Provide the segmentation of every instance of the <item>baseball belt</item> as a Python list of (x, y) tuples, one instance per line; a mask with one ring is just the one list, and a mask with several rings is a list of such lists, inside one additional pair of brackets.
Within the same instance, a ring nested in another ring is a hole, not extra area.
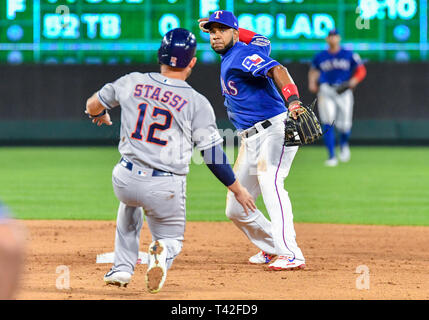
[[(163, 176), (173, 176), (173, 173), (155, 169), (151, 169), (152, 171), (152, 176), (156, 177)], [(134, 165), (133, 163), (126, 159), (122, 157), (119, 163), (125, 168), (131, 171)]]
[(261, 125), (263, 129), (261, 130), (259, 130), (255, 127), (252, 127), (243, 132), (242, 135), (243, 137), (248, 138), (260, 132), (264, 129), (265, 129), (271, 126), (272, 124), (269, 120), (265, 120), (265, 121), (261, 123)]

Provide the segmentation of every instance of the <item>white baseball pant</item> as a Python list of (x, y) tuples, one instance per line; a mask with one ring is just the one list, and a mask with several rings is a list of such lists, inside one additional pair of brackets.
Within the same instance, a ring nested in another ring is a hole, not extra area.
[(318, 95), (318, 110), (321, 123), (330, 125), (333, 123), (340, 132), (349, 132), (352, 127), (353, 108), (354, 100), (352, 90), (349, 89), (340, 95), (336, 92), (334, 87), (324, 83), (320, 85), (320, 89)]
[(228, 192), (227, 197), (226, 214), (228, 218), (234, 222), (257, 247), (269, 254), (284, 255), (293, 257), (298, 260), (306, 261), (296, 241), (296, 234), (294, 229), (292, 207), (288, 194), (284, 187), (284, 181), (289, 172), (298, 147), (284, 147), (284, 121), (286, 117), (286, 112), (268, 120), (273, 124), (264, 130), (261, 125), (262, 121), (254, 125), (261, 131), (248, 138), (242, 137), (242, 144), (234, 168), (237, 179), (251, 194), (256, 199), (261, 193), (271, 221), (267, 219), (261, 211), (251, 212), (247, 215), (235, 198), (232, 192)]

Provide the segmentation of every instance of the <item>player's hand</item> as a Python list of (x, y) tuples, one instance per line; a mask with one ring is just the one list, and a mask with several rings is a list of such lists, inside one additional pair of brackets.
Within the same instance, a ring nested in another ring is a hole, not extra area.
[(306, 110), (302, 107), (302, 103), (300, 101), (296, 100), (296, 101), (291, 102), (288, 107), (289, 113), (290, 111), (290, 116), (295, 120), (297, 120), (299, 114), (303, 113)]
[(106, 111), (106, 114), (100, 117), (96, 118), (91, 121), (96, 124), (98, 125), (96, 126), (102, 126), (100, 125), (104, 124), (109, 126), (112, 125), (112, 122), (109, 114)]
[(249, 214), (249, 210), (253, 212), (257, 209), (252, 196), (248, 191), (248, 190), (241, 185), (237, 179), (232, 185), (228, 187), (229, 190), (233, 192), (236, 199), (240, 204), (243, 208), (246, 214)]
[(349, 84), (349, 88), (352, 89), (354, 89), (357, 85), (359, 83), (357, 79), (353, 78), (351, 78), (348, 83)]
[[(100, 125), (104, 124), (109, 126), (113, 124), (112, 123), (110, 116), (108, 112), (107, 111), (104, 115), (99, 117), (95, 118), (92, 119), (92, 123), (97, 124), (97, 126), (102, 126)], [(85, 109), (85, 113), (88, 114), (88, 113)]]
[(235, 193), (234, 193), (236, 200), (240, 203), (244, 210), (247, 215), (249, 214), (249, 211), (254, 212), (257, 208), (253, 198), (250, 194), (246, 188), (242, 187), (242, 188), (239, 192)]
[(199, 27), (202, 32), (209, 33), (209, 30), (204, 28), (203, 25), (210, 19), (208, 18), (200, 18), (202, 19), (198, 19), (199, 25)]

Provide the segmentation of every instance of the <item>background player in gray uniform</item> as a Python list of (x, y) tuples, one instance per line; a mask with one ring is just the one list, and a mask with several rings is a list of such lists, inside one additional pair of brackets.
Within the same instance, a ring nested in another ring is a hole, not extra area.
[(0, 300), (13, 299), (18, 285), (19, 279), (21, 273), (24, 256), (24, 232), (23, 227), (10, 217), (9, 211), (0, 201)]
[(223, 139), (219, 135), (212, 107), (207, 99), (196, 91), (185, 82), (196, 62), (195, 54), (196, 46), (195, 36), (185, 29), (178, 28), (170, 31), (164, 36), (158, 54), (159, 61), (161, 65), (161, 73), (141, 73), (135, 72), (124, 76), (112, 83), (107, 84), (87, 101), (87, 112), (98, 125), (111, 123), (107, 110), (121, 105), (121, 127), (119, 148), (122, 158), (114, 169), (112, 178), (114, 191), (120, 202), (117, 219), (114, 265), (104, 277), (106, 283), (124, 286), (129, 283), (138, 259), (140, 231), (143, 223), (143, 209), (154, 241), (149, 246), (149, 258), (146, 281), (149, 292), (155, 293), (160, 290), (165, 280), (167, 270), (181, 251), (185, 228), (185, 218), (186, 178), (194, 144), (202, 153), (207, 166), (228, 189), (235, 194), (236, 198), (246, 211), (256, 209), (253, 198), (240, 184), (236, 179), (222, 148)]

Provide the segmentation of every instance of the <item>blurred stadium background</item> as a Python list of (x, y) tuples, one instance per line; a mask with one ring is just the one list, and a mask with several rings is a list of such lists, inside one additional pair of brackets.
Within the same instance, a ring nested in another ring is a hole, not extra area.
[[(227, 119), (219, 82), (219, 57), (211, 51), (207, 36), (198, 31), (197, 19), (220, 9), (234, 10), (241, 26), (268, 36), (272, 41), (272, 55), (288, 68), (300, 90), (303, 102), (310, 103), (315, 97), (308, 91), (307, 74), (311, 59), (316, 52), (325, 48), (325, 36), (335, 26), (341, 33), (344, 46), (359, 53), (367, 66), (368, 75), (355, 91), (354, 122), (351, 139), (351, 145), (374, 145), (378, 149), (356, 149), (354, 164), (354, 178), (360, 179), (355, 187), (370, 185), (367, 195), (362, 194), (355, 201), (358, 210), (361, 197), (367, 197), (367, 208), (382, 214), (395, 207), (399, 215), (409, 203), (396, 203), (400, 195), (395, 191), (381, 197), (383, 202), (374, 208), (372, 194), (383, 189), (361, 176), (363, 171), (369, 174), (380, 173), (379, 168), (384, 170), (379, 181), (391, 185), (408, 178), (400, 192), (414, 192), (413, 187), (420, 189), (418, 213), (423, 224), (429, 224), (425, 216), (427, 193), (420, 178), (429, 177), (426, 168), (428, 153), (424, 147), (429, 144), (429, 71), (428, 0), (156, 0), (1, 0), (0, 5), (0, 72), (2, 79), (0, 86), (0, 141), (1, 149), (0, 196), (17, 210), (19, 216), (29, 218), (38, 211), (43, 217), (52, 218), (69, 207), (71, 218), (83, 218), (87, 213), (79, 201), (94, 204), (86, 209), (101, 213), (96, 218), (114, 218), (116, 205), (110, 183), (110, 171), (118, 156), (115, 148), (119, 134), (119, 108), (112, 111), (114, 126), (99, 128), (92, 124), (83, 113), (86, 99), (105, 84), (131, 71), (159, 71), (155, 55), (161, 38), (168, 30), (179, 26), (192, 30), (197, 36), (199, 62), (188, 82), (212, 102), (220, 128), (231, 128)], [(4, 146), (53, 146), (73, 146), (111, 146), (107, 155), (101, 151), (76, 154), (63, 148), (40, 155), (32, 149), (8, 148)], [(306, 173), (309, 179), (322, 170), (311, 171), (315, 157), (322, 167), (325, 150), (311, 146), (317, 153), (310, 151), (300, 158), (302, 165), (296, 175)], [(335, 194), (318, 204), (321, 209), (336, 201), (343, 213), (348, 206), (345, 199), (359, 190), (343, 189), (347, 194)], [(223, 193), (214, 201), (205, 204), (204, 210), (224, 207), (224, 189), (216, 187)], [(297, 216), (302, 221), (327, 221), (311, 216), (314, 206), (302, 207), (309, 215), (308, 219)], [(419, 160), (411, 176), (389, 174), (401, 172), (414, 165), (411, 160)], [(104, 186), (100, 189), (97, 183), (83, 185), (101, 175)], [(398, 146), (421, 145), (413, 154)], [(201, 195), (199, 187), (194, 186), (189, 199)], [(42, 185), (56, 193), (39, 193)], [(74, 176), (75, 180), (57, 179), (64, 174)], [(79, 170), (80, 160), (86, 163), (84, 171)], [(321, 183), (314, 187), (321, 191), (327, 184)], [(95, 161), (105, 161), (100, 171)], [(63, 205), (53, 208), (53, 198)], [(86, 181), (79, 180), (75, 174), (85, 175)], [(34, 211), (26, 213), (25, 206), (31, 205)], [(327, 170), (321, 177), (330, 180)], [(380, 216), (374, 223), (387, 220)], [(305, 193), (305, 184), (297, 187)], [(329, 221), (345, 222), (335, 217)], [(391, 149), (382, 149), (381, 145), (389, 145)], [(102, 211), (111, 210), (107, 217)], [(90, 199), (109, 199), (95, 202)], [(339, 177), (340, 184), (347, 181)], [(298, 159), (293, 166), (300, 166)], [(211, 197), (208, 190), (204, 196)], [(72, 194), (71, 189), (80, 191)], [(351, 173), (344, 167), (344, 173)]]
[[(207, 37), (199, 31), (196, 20), (218, 9), (234, 10), (241, 26), (266, 35), (272, 40), (272, 55), (287, 66), (299, 88), (305, 102), (310, 102), (314, 97), (307, 90), (307, 74), (311, 57), (318, 51), (325, 48), (324, 39), (331, 28), (336, 27), (342, 34), (344, 46), (358, 52), (368, 67), (368, 76), (355, 92), (355, 106), (352, 142), (370, 144), (376, 143), (401, 144), (427, 143), (429, 139), (429, 110), (427, 89), (429, 80), (428, 1), (423, 0), (175, 0), (6, 0), (0, 3), (0, 68), (3, 81), (0, 86), (1, 105), (0, 112), (0, 143), (5, 144), (73, 144), (100, 143), (117, 138), (119, 121), (111, 128), (98, 129), (83, 116), (84, 100), (106, 83), (112, 81), (125, 73), (133, 71), (158, 71), (156, 53), (161, 38), (169, 29), (180, 26), (190, 29), (197, 35), (199, 63), (188, 83), (209, 98), (213, 105), (221, 128), (229, 127), (220, 88), (218, 56), (212, 52)], [(120, 113), (116, 109), (112, 116), (117, 120)]]

